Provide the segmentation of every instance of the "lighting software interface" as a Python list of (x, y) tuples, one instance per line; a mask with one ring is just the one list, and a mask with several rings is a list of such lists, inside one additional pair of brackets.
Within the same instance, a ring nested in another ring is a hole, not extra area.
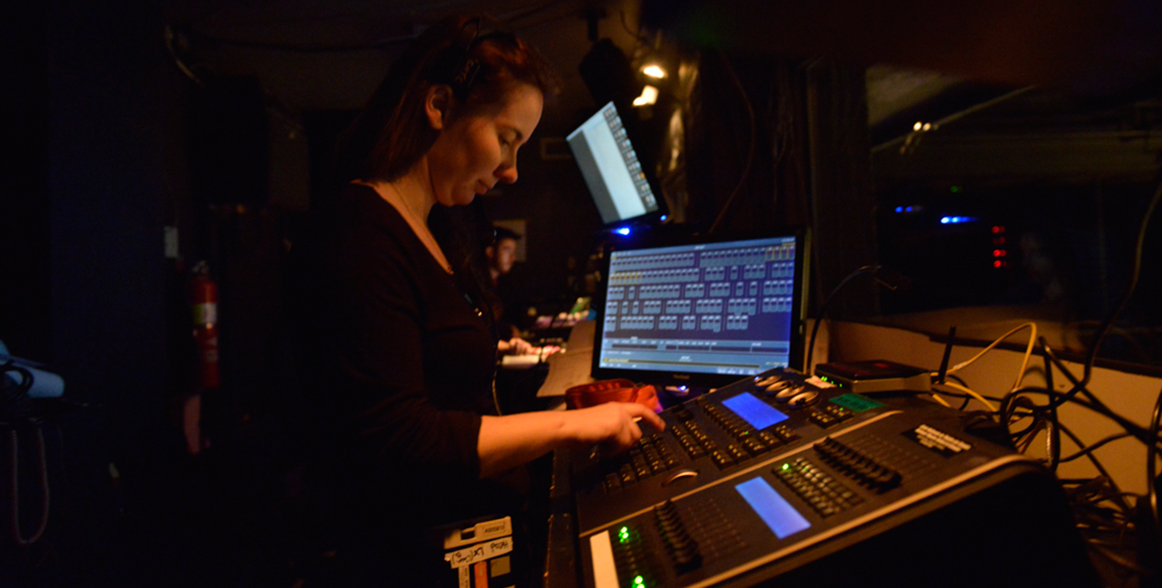
[(794, 309), (796, 239), (791, 236), (764, 239), (611, 252), (598, 365), (602, 368), (736, 375), (754, 375), (769, 369), (788, 366)]

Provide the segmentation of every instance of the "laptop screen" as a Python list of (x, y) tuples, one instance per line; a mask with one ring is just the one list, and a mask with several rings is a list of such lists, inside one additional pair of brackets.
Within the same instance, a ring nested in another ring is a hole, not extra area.
[(662, 214), (663, 211), (628, 135), (627, 130), (613, 102), (609, 102), (565, 138), (582, 173), (584, 180), (605, 224), (609, 225), (624, 221)]
[(721, 240), (656, 247), (623, 248), (608, 253), (604, 299), (596, 327), (593, 374), (598, 379), (621, 377), (653, 383), (682, 383), (713, 386), (778, 367), (801, 368), (806, 246), (802, 233), (745, 239)]

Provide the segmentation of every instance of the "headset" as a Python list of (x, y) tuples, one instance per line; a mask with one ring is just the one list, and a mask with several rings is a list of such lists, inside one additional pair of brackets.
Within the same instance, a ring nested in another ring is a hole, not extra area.
[(487, 39), (496, 39), (515, 44), (515, 36), (500, 21), (487, 17), (473, 17), (465, 22), (456, 36), (451, 47), (439, 58), (434, 68), (436, 81), (450, 85), (456, 98), (462, 101), (466, 99), (483, 66), (479, 60), (471, 56), (471, 51)]

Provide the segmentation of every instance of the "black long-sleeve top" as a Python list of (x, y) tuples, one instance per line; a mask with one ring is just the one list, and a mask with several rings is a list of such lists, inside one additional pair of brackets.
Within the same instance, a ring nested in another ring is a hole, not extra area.
[(491, 390), (496, 343), (472, 301), (427, 250), (395, 208), (366, 186), (351, 185), (333, 203), (315, 212), (307, 235), (293, 244), (291, 255), (292, 326), (304, 381), (303, 409), (315, 426), (310, 435), (308, 469), (341, 534), (368, 535), (390, 533), (418, 540), (417, 532), (430, 525), (493, 513), (512, 505), (508, 485), (478, 480), (480, 465), (476, 449), (482, 414), (494, 414)]

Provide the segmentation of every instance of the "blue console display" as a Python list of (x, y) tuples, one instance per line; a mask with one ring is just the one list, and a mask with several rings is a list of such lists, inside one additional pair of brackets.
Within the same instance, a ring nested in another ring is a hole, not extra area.
[(812, 525), (772, 488), (772, 486), (764, 479), (760, 477), (734, 486), (755, 512), (778, 538), (782, 539), (808, 528)]
[(749, 393), (744, 393), (721, 402), (723, 405), (732, 411), (756, 429), (760, 430), (785, 420), (789, 417)]

